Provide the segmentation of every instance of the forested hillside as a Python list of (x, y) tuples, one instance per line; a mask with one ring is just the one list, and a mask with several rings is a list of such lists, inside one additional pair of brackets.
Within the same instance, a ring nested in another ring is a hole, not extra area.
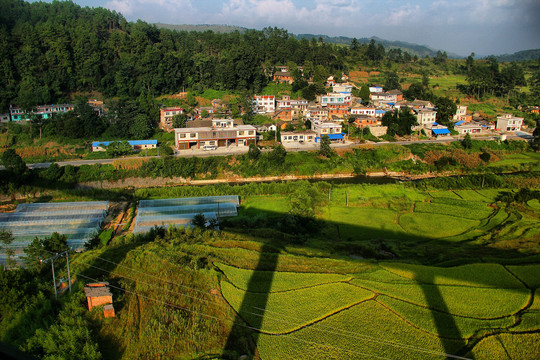
[(141, 21), (134, 23), (127, 22), (121, 14), (100, 8), (83, 8), (71, 2), (37, 3), (30, 4), (20, 0), (1, 0), (0, 5), (0, 111), (5, 111), (11, 102), (24, 107), (59, 101), (75, 91), (101, 91), (106, 97), (125, 96), (137, 97), (142, 91), (156, 94), (176, 92), (185, 87), (197, 90), (211, 87), (215, 89), (261, 89), (267, 81), (263, 71), (263, 64), (283, 64), (290, 60), (302, 65), (310, 61), (314, 65), (321, 64), (330, 69), (342, 68), (344, 64), (339, 52), (331, 45), (296, 40), (283, 30), (270, 28), (263, 31), (248, 30), (244, 33), (218, 34), (211, 32), (180, 32), (158, 28)]

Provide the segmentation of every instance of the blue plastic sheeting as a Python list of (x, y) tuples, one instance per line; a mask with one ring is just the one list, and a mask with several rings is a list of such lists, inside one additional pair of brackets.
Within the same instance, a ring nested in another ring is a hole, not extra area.
[[(128, 142), (131, 146), (150, 145), (157, 145), (157, 140), (128, 140)], [(105, 141), (101, 142), (94, 142), (92, 143), (92, 147), (105, 146), (109, 146), (112, 142), (110, 141)]]
[(436, 122), (432, 123), (432, 126), (438, 126), (440, 125)]
[(449, 130), (445, 128), (446, 129), (432, 129), (432, 132), (436, 135), (450, 134), (450, 131)]
[(454, 124), (458, 126), (463, 124), (464, 123), (466, 122), (464, 121), (459, 121)]

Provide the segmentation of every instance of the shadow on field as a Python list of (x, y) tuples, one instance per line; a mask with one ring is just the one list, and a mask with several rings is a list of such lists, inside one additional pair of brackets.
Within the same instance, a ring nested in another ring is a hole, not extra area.
[[(292, 236), (300, 236), (306, 242), (297, 246), (307, 249), (327, 251), (334, 258), (374, 258), (378, 260), (406, 259), (416, 261), (424, 265), (435, 266), (440, 263), (448, 263), (438, 267), (449, 267), (455, 265), (483, 262), (482, 258), (489, 258), (486, 262), (505, 264), (505, 259), (519, 259), (528, 256), (516, 250), (509, 250), (473, 244), (469, 241), (457, 242), (423, 236), (412, 236), (405, 233), (337, 222), (318, 220), (315, 223), (319, 231), (309, 235), (299, 233), (303, 223), (309, 223), (311, 219), (297, 218), (298, 228), (283, 225), (291, 215), (268, 211), (258, 211), (258, 218), (265, 219), (260, 226), (245, 219), (235, 218), (227, 219), (223, 230), (234, 233), (250, 233), (262, 238), (264, 242), (255, 270), (249, 282), (222, 355), (223, 359), (239, 359), (239, 338), (244, 334), (249, 333), (254, 342), (253, 352), (249, 359), (259, 359), (257, 343), (266, 310), (274, 276), (267, 273), (277, 271), (279, 256), (278, 252), (286, 247), (295, 247), (286, 238), (278, 239), (271, 228), (277, 228), (281, 231), (290, 232)], [(461, 332), (452, 315), (439, 286), (434, 285), (434, 275), (416, 274), (412, 279), (420, 286), (425, 297), (427, 306), (430, 311), (444, 352), (451, 358), (464, 358), (480, 340), (471, 339), (468, 343), (462, 338)], [(340, 227), (349, 227), (349, 234), (353, 230), (355, 237), (344, 240), (340, 238)], [(242, 313), (247, 314), (255, 312), (254, 303), (258, 303), (257, 308), (261, 315), (248, 322), (242, 317)], [(454, 279), (466, 282), (477, 282), (473, 273), (469, 275), (456, 275)], [(481, 285), (497, 286), (497, 278), (489, 283)], [(397, 247), (402, 250), (393, 254), (390, 249)], [(264, 228), (268, 229), (269, 236), (264, 236)], [(261, 303), (261, 291), (265, 293), (264, 299)], [(246, 213), (247, 218), (255, 216), (251, 213)], [(533, 295), (535, 289), (527, 288)], [(320, 241), (309, 240), (318, 237)], [(306, 345), (299, 342), (299, 346)]]

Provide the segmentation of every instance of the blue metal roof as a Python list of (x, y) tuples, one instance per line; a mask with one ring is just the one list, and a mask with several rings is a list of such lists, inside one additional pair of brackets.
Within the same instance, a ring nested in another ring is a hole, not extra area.
[(432, 131), (435, 135), (450, 134), (450, 131), (446, 128), (442, 128), (444, 129), (432, 129)]
[(432, 123), (432, 126), (438, 126), (440, 125), (436, 122)]
[(375, 110), (375, 113), (378, 114), (384, 114), (387, 112), (384, 110)]
[(464, 123), (466, 122), (464, 121), (459, 121), (454, 124), (458, 126)]
[[(327, 134), (330, 140), (342, 140), (344, 134), (342, 133), (340, 134)], [(322, 138), (320, 137), (316, 137), (315, 140), (315, 142), (317, 142)]]
[(391, 102), (387, 103), (388, 105), (393, 106), (396, 104), (394, 103), (389, 103)]
[[(144, 145), (157, 145), (157, 140), (128, 140), (128, 142), (131, 146)], [(95, 141), (97, 142), (92, 142), (92, 147), (105, 146), (111, 145), (110, 144), (114, 141), (101, 141), (103, 142)]]

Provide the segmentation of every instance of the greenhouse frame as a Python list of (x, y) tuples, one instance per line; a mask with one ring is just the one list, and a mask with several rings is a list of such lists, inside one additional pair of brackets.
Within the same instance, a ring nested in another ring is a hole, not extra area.
[(167, 226), (171, 225), (189, 227), (194, 217), (199, 214), (203, 214), (207, 221), (216, 220), (223, 217), (237, 216), (240, 202), (239, 196), (235, 195), (229, 195), (225, 196), (215, 196), (184, 198), (149, 200), (140, 200), (133, 233), (144, 233), (156, 226)]
[[(67, 236), (67, 244), (72, 250), (79, 251), (84, 250), (84, 245), (98, 233), (109, 209), (109, 201), (95, 201), (93, 202), (36, 203), (29, 203), (19, 204), (13, 213), (0, 213), (0, 228), (12, 233), (14, 240), (10, 245), (4, 247), (13, 249), (16, 257), (22, 256), (26, 247), (36, 238), (44, 239), (56, 232)], [(4, 255), (0, 254), (0, 262), (5, 259)]]

